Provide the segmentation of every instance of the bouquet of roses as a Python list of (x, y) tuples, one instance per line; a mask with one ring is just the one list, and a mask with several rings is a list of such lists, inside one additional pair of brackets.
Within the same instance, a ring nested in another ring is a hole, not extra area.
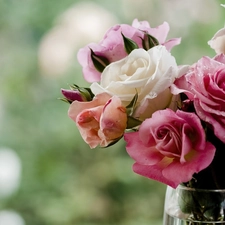
[(112, 145), (124, 137), (127, 152), (135, 161), (132, 169), (138, 174), (159, 181), (175, 188), (180, 184), (195, 188), (225, 188), (225, 180), (222, 176), (221, 171), (225, 155), (225, 39), (225, 28), (218, 31), (208, 44), (216, 51), (216, 56), (212, 58), (205, 56), (192, 65), (177, 65), (176, 60), (169, 51), (181, 42), (179, 37), (165, 41), (170, 27), (166, 22), (155, 28), (151, 28), (148, 22), (135, 19), (131, 25), (123, 24), (114, 26), (107, 31), (102, 41), (98, 43), (92, 43), (78, 51), (78, 60), (82, 67), (84, 79), (92, 84), (88, 87), (81, 87), (76, 84), (71, 85), (70, 91), (62, 88), (63, 100), (70, 103), (68, 115), (76, 124), (84, 141), (92, 148), (99, 146), (106, 147)]

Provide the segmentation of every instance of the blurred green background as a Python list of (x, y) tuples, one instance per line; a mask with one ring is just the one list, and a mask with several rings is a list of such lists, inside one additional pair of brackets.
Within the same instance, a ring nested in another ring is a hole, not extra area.
[(216, 31), (224, 26), (225, 18), (225, 9), (219, 5), (224, 1), (210, 0), (191, 0), (187, 1), (171, 0), (118, 0), (110, 1), (98, 0), (94, 1), (62, 0), (0, 0), (0, 176), (0, 225), (105, 225), (109, 224), (122, 225), (144, 224), (158, 225), (162, 223), (164, 197), (166, 186), (157, 182), (144, 178), (133, 173), (132, 168), (133, 161), (126, 153), (123, 141), (112, 147), (105, 149), (98, 148), (90, 150), (81, 138), (75, 125), (67, 116), (68, 104), (57, 100), (61, 97), (60, 88), (67, 88), (69, 84), (89, 85), (83, 81), (81, 70), (76, 58), (76, 54), (79, 48), (91, 42), (98, 42), (109, 27), (117, 23), (126, 23), (131, 24), (133, 19), (148, 20), (153, 28), (164, 21), (168, 21), (171, 27), (169, 37), (182, 37), (182, 44), (174, 48), (172, 52), (179, 64), (191, 64), (204, 55), (214, 56), (214, 51), (206, 44)]

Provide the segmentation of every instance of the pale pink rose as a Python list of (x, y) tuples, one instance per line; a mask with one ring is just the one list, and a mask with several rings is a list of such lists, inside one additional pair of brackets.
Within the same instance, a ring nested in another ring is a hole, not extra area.
[(124, 137), (127, 144), (126, 148), (129, 155), (136, 161), (133, 166), (134, 172), (141, 175), (161, 182), (171, 186), (171, 187), (176, 188), (181, 182), (187, 182), (192, 179), (193, 174), (199, 172), (208, 166), (213, 160), (215, 152), (215, 147), (210, 142), (206, 142), (205, 132), (201, 125), (199, 118), (195, 114), (182, 111), (175, 112), (169, 109), (156, 111), (152, 116), (152, 118), (146, 119), (142, 124), (138, 132), (126, 133)]
[(142, 47), (142, 39), (144, 36), (144, 31), (154, 36), (158, 39), (160, 44), (165, 45), (168, 51), (174, 46), (180, 44), (180, 38), (177, 38), (166, 41), (166, 37), (169, 31), (169, 25), (165, 22), (161, 25), (156, 28), (151, 28), (147, 21), (143, 21), (139, 22), (138, 19), (134, 20), (132, 25), (123, 24), (114, 26), (108, 30), (103, 38), (103, 40), (98, 43), (92, 43), (80, 49), (77, 56), (79, 62), (83, 68), (83, 73), (85, 80), (89, 82), (100, 81), (101, 73), (97, 71), (91, 59), (91, 53), (90, 49), (92, 49), (96, 55), (106, 57), (110, 63), (117, 61), (127, 56), (124, 46), (123, 39), (121, 33), (128, 38), (129, 38), (136, 42), (141, 49)]
[(223, 28), (219, 30), (208, 43), (212, 49), (214, 49), (217, 54), (224, 53), (225, 55), (225, 28)]
[(208, 57), (204, 57), (199, 60), (185, 75), (175, 81), (171, 88), (172, 93), (177, 94), (184, 92), (188, 97), (192, 101), (193, 101), (196, 112), (200, 118), (204, 121), (208, 123), (213, 127), (214, 133), (221, 141), (225, 143), (225, 72), (224, 55), (219, 55), (213, 59)]
[(160, 25), (155, 28), (151, 28), (148, 22), (146, 21), (141, 21), (139, 22), (136, 18), (131, 25), (139, 30), (146, 32), (157, 39), (161, 45), (164, 45), (169, 52), (174, 46), (181, 44), (180, 43), (181, 39), (179, 38), (173, 38), (167, 41), (166, 40), (168, 34), (170, 29), (169, 24), (166, 22)]
[(122, 137), (124, 133), (126, 127), (127, 119), (126, 109), (122, 106), (119, 98), (115, 96), (112, 97), (105, 93), (103, 93), (96, 96), (92, 101), (88, 102), (84, 102), (74, 101), (70, 106), (68, 113), (69, 117), (76, 122), (76, 124), (84, 141), (92, 148), (94, 148), (98, 146), (105, 147), (109, 145), (112, 142)]

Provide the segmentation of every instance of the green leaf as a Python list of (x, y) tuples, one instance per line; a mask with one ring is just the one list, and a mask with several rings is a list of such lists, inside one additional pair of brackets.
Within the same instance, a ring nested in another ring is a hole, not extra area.
[(91, 51), (91, 58), (96, 69), (100, 72), (102, 72), (105, 68), (108, 64), (109, 66), (109, 62), (107, 58), (103, 56), (100, 56), (96, 55), (92, 49), (90, 49)]
[(127, 120), (128, 118), (127, 123), (127, 129), (130, 129), (138, 126), (141, 125), (142, 121), (130, 116), (128, 116)]
[(90, 88), (82, 87), (77, 86), (79, 85), (74, 84), (69, 87), (73, 90), (77, 90), (85, 97), (87, 101), (91, 101), (93, 99), (94, 95), (91, 90)]
[(113, 140), (111, 141), (113, 142), (111, 142), (106, 146), (102, 148), (105, 148), (109, 147), (117, 143), (123, 136), (120, 137)]
[(69, 99), (63, 98), (59, 98), (57, 99), (70, 104), (73, 102), (68, 100)]
[(137, 102), (138, 97), (138, 93), (136, 93), (133, 98), (129, 104), (129, 105), (126, 106), (127, 111), (127, 115), (130, 116), (133, 114), (135, 106)]
[(123, 35), (123, 33), (121, 33), (123, 38), (125, 51), (128, 53), (126, 54), (130, 54), (134, 49), (138, 49), (139, 48), (137, 44), (137, 43)]

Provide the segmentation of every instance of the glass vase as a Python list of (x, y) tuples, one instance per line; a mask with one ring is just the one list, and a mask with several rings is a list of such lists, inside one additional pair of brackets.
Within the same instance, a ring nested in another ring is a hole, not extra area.
[(165, 198), (164, 213), (163, 225), (221, 225), (221, 224), (225, 225), (225, 189), (215, 190), (197, 189), (185, 187), (180, 185), (175, 189), (168, 186), (167, 189)]

